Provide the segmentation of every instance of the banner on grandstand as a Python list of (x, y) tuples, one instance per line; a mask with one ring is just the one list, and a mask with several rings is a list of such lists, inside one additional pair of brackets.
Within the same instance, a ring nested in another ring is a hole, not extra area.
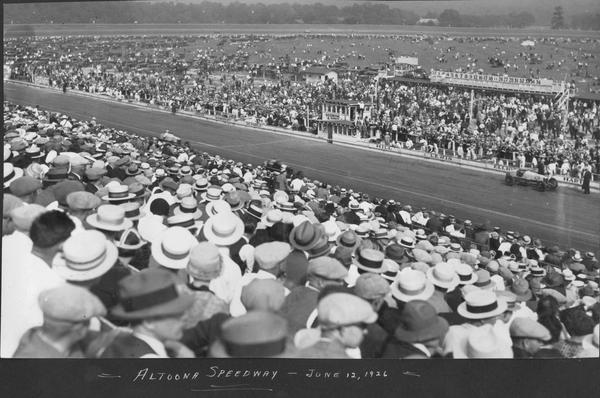
[(94, 71), (94, 68), (92, 67), (82, 67), (81, 69), (82, 73), (87, 75), (88, 74)]
[(33, 77), (33, 83), (40, 85), (44, 85), (48, 86), (49, 84), (49, 78), (45, 76), (35, 75)]
[(400, 56), (395, 59), (395, 63), (398, 64), (417, 66), (419, 65), (418, 61), (418, 57)]

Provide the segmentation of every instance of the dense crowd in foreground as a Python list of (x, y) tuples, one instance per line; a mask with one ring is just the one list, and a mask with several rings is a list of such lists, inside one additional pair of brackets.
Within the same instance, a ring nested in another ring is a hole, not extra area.
[(311, 181), (300, 172), (272, 170), (221, 158), (156, 138), (141, 137), (63, 115), (4, 103), (4, 181), (2, 273), (2, 357), (73, 358), (262, 357), (315, 358), (598, 358), (600, 307), (598, 292), (599, 263), (594, 253), (544, 246), (541, 241), (517, 232), (464, 220), (390, 199), (377, 198), (320, 181)]

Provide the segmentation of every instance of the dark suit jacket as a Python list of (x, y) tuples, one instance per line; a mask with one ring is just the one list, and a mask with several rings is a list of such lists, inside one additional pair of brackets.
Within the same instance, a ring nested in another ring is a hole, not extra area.
[(288, 320), (290, 333), (293, 334), (301, 329), (306, 328), (306, 323), (311, 313), (316, 309), (318, 302), (318, 296), (319, 292), (311, 288), (301, 286), (291, 290), (290, 294), (285, 299), (282, 307), (280, 310), (282, 316)]
[(206, 357), (207, 350), (213, 342), (217, 340), (220, 335), (220, 329), (223, 322), (230, 318), (229, 314), (217, 313), (207, 320), (201, 321), (192, 328), (184, 330), (181, 342), (192, 350), (197, 357)]

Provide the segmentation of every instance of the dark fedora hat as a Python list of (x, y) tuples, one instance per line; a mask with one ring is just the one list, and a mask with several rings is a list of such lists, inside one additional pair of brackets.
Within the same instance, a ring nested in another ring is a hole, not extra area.
[(160, 269), (146, 269), (123, 278), (119, 283), (119, 304), (111, 310), (112, 315), (118, 318), (132, 320), (166, 316), (174, 316), (182, 314), (191, 306), (194, 300), (193, 296), (189, 295), (182, 295), (178, 292), (173, 275), (168, 271)]
[(450, 326), (447, 321), (438, 315), (434, 307), (426, 301), (420, 300), (414, 300), (406, 303), (399, 320), (399, 324), (395, 330), (394, 335), (398, 340), (410, 343), (417, 343), (444, 337)]
[(289, 241), (292, 246), (293, 247), (300, 250), (309, 250), (315, 247), (323, 234), (322, 230), (320, 228), (316, 228), (313, 224), (308, 221), (304, 221), (299, 225), (293, 228), (289, 236)]

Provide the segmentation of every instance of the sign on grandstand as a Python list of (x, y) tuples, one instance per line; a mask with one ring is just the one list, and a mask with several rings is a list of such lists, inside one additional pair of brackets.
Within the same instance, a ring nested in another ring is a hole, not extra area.
[(418, 57), (400, 56), (395, 59), (395, 63), (399, 65), (406, 65), (417, 66), (419, 65), (418, 61)]
[(432, 82), (476, 88), (482, 88), (508, 90), (517, 92), (521, 92), (545, 94), (556, 94), (564, 91), (565, 82), (558, 82), (548, 79), (533, 79), (504, 76), (488, 75), (473, 73), (451, 72), (433, 70), (429, 77)]

